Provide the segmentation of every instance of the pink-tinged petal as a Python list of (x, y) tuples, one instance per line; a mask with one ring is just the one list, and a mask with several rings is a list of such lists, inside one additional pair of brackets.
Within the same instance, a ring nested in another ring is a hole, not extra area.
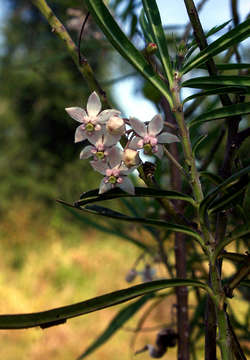
[(130, 118), (129, 122), (131, 126), (135, 132), (135, 133), (141, 137), (144, 137), (147, 133), (147, 128), (144, 123), (139, 120), (135, 118)]
[(91, 161), (90, 163), (94, 170), (102, 174), (102, 175), (106, 175), (106, 170), (110, 167), (108, 167), (107, 163), (106, 163), (102, 161)]
[(119, 141), (121, 137), (120, 135), (112, 135), (108, 133), (107, 132), (104, 136), (104, 145), (107, 147), (113, 146), (113, 145), (117, 144), (118, 140)]
[(158, 157), (160, 160), (163, 156), (163, 152), (164, 154), (163, 147), (163, 146), (159, 144), (157, 145), (158, 149), (157, 152), (154, 153), (154, 155)]
[(112, 184), (108, 182), (106, 184), (105, 182), (105, 178), (101, 181), (99, 189), (99, 194), (105, 193), (106, 192), (112, 189)]
[(97, 131), (87, 132), (86, 130), (86, 138), (88, 139), (90, 143), (95, 144), (96, 139), (101, 135), (103, 134), (103, 130), (101, 129)]
[(155, 115), (149, 123), (148, 128), (148, 134), (151, 135), (156, 135), (160, 133), (162, 131), (164, 124), (162, 117), (159, 115)]
[(82, 123), (85, 116), (86, 117), (87, 115), (84, 109), (83, 109), (79, 107), (71, 107), (69, 108), (65, 108), (66, 112), (70, 115), (70, 117), (77, 121)]
[(81, 151), (80, 155), (80, 159), (86, 159), (92, 156), (93, 156), (93, 154), (92, 150), (96, 149), (93, 146), (89, 145), (87, 146)]
[(98, 122), (102, 124), (106, 123), (112, 116), (116, 116), (120, 114), (120, 111), (113, 109), (107, 109), (103, 111), (99, 114), (98, 118)]
[(100, 111), (101, 111), (101, 107), (102, 107), (100, 99), (97, 93), (95, 92), (94, 92), (89, 96), (87, 104), (87, 111), (89, 116), (97, 116)]
[(166, 132), (163, 133), (158, 136), (158, 142), (163, 144), (167, 143), (180, 142), (179, 138), (176, 135)]
[(129, 148), (135, 150), (139, 149), (140, 147), (139, 148), (138, 143), (141, 139), (142, 138), (135, 136), (137, 137), (133, 137), (133, 138), (129, 144)]
[(75, 143), (85, 140), (87, 137), (84, 130), (81, 127), (81, 125), (77, 127), (75, 134)]
[(103, 133), (102, 131), (95, 131), (91, 134), (92, 135), (88, 137), (89, 142), (94, 145), (96, 146), (97, 144), (102, 143), (102, 139)]
[(108, 157), (108, 161), (109, 163), (111, 168), (113, 168), (121, 163), (122, 159), (122, 151), (117, 147), (113, 147), (110, 151)]
[(136, 194), (135, 193), (135, 189), (133, 184), (131, 180), (127, 177), (123, 177), (123, 179), (122, 183), (117, 183), (117, 185), (116, 186), (120, 188), (124, 191), (132, 195)]

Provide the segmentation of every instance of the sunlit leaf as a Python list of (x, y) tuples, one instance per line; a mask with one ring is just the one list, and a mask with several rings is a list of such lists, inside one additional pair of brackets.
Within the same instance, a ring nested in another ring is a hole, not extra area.
[(91, 14), (110, 42), (116, 49), (126, 60), (130, 62), (132, 66), (136, 68), (147, 80), (151, 82), (153, 86), (159, 90), (168, 100), (171, 107), (173, 106), (172, 98), (166, 85), (159, 75), (155, 73), (152, 67), (146, 60), (140, 51), (139, 52), (136, 48), (121, 29), (114, 19), (114, 18), (110, 13), (108, 9), (102, 0), (86, 0), (85, 2)]
[(250, 89), (247, 89), (247, 87), (250, 87), (250, 77), (248, 76), (240, 76), (232, 75), (230, 76), (222, 75), (220, 76), (213, 76), (207, 77), (209, 76), (196, 77), (183, 82), (181, 87), (188, 87), (193, 88), (204, 89), (206, 90), (212, 87), (213, 89), (217, 87), (234, 86), (240, 86), (245, 87), (250, 93)]
[(190, 128), (195, 125), (210, 121), (221, 119), (238, 115), (245, 115), (250, 113), (250, 103), (238, 103), (240, 104), (235, 104), (216, 109), (208, 112), (206, 112), (193, 119), (188, 125)]
[(181, 72), (183, 74), (187, 73), (194, 68), (206, 62), (211, 58), (232, 46), (239, 43), (248, 37), (249, 37), (249, 33), (250, 19), (248, 19), (242, 23), (238, 25), (233, 29), (229, 31), (215, 41), (211, 43), (208, 47), (201, 51), (195, 56), (186, 63), (183, 68)]
[(201, 92), (191, 95), (184, 99), (183, 104), (187, 102), (188, 101), (195, 99), (199, 97), (214, 95), (229, 94), (229, 93), (236, 94), (245, 94), (249, 92), (250, 92), (250, 88), (248, 88), (241, 86), (228, 86), (224, 87), (219, 87), (209, 90), (205, 90)]
[(99, 194), (99, 189), (95, 189), (84, 193), (80, 196), (80, 200), (74, 204), (78, 206), (85, 205), (91, 203), (96, 202), (113, 199), (125, 197), (143, 197), (162, 198), (166, 198), (176, 200), (182, 200), (188, 202), (194, 206), (194, 202), (193, 198), (187, 195), (180, 193), (176, 191), (169, 191), (151, 188), (135, 187), (135, 194), (133, 195), (126, 193), (119, 188), (115, 188), (103, 194)]
[(168, 288), (180, 286), (190, 286), (199, 287), (205, 290), (213, 297), (213, 294), (210, 288), (204, 283), (196, 280), (184, 279), (170, 279), (168, 280), (157, 280), (141, 284), (131, 287), (113, 292), (100, 296), (81, 302), (41, 312), (21, 314), (5, 315), (0, 315), (0, 329), (20, 329), (38, 326), (44, 328), (60, 324), (64, 322), (68, 319), (96, 311), (128, 301), (140, 296), (151, 293)]

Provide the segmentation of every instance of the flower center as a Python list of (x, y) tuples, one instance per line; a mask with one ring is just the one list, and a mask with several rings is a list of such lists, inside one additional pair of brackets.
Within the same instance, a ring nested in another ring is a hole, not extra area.
[(95, 153), (95, 156), (99, 159), (97, 160), (102, 160), (105, 156), (104, 152), (103, 151), (99, 151)]
[(148, 155), (152, 155), (152, 146), (148, 143), (149, 144), (145, 144), (143, 145), (144, 153)]
[(91, 123), (89, 123), (85, 125), (85, 130), (88, 132), (93, 132), (95, 128), (93, 124)]
[(116, 177), (112, 175), (113, 176), (110, 176), (108, 180), (111, 184), (115, 184), (117, 182), (117, 178)]

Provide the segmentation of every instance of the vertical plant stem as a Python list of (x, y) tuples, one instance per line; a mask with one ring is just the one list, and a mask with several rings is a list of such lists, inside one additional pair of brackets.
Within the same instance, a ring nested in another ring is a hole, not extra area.
[[(177, 307), (177, 320), (178, 342), (178, 360), (189, 360), (190, 356), (189, 345), (189, 330), (188, 307), (188, 294), (187, 287), (176, 287)], [(175, 233), (175, 262), (176, 274), (177, 278), (183, 278), (183, 279), (187, 277), (186, 262), (187, 264), (187, 256), (185, 236)], [(182, 189), (181, 173), (178, 166), (176, 166), (175, 162), (170, 161), (170, 176), (172, 188), (180, 192)], [(176, 121), (171, 111), (169, 104), (165, 98), (163, 98), (161, 103), (165, 114), (166, 119), (172, 124), (176, 125)], [(169, 145), (169, 151), (171, 155), (177, 162), (179, 165), (179, 155), (177, 146), (176, 142)], [(178, 212), (182, 210), (180, 202), (176, 201), (175, 204)]]

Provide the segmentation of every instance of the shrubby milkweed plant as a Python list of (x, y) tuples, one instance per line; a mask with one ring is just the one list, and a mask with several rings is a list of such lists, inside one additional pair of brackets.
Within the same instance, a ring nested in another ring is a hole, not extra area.
[[(124, 118), (120, 111), (112, 108), (87, 59), (87, 54), (83, 57), (64, 26), (49, 7), (45, 0), (32, 0), (34, 4), (46, 18), (54, 31), (64, 43), (77, 68), (88, 84), (90, 91), (85, 109), (78, 107), (65, 107), (68, 115), (79, 123), (75, 133), (75, 142), (84, 144), (79, 158), (90, 161), (92, 168), (103, 176), (99, 188), (84, 192), (74, 204), (58, 201), (76, 217), (92, 214), (95, 218), (93, 225), (128, 241), (139, 249), (140, 255), (128, 271), (126, 281), (131, 284), (138, 277), (140, 284), (111, 292), (83, 302), (32, 314), (0, 315), (0, 329), (16, 329), (37, 326), (44, 328), (62, 323), (71, 318), (135, 299), (120, 310), (105, 330), (77, 359), (82, 359), (89, 355), (105, 342), (142, 308), (147, 307), (134, 333), (139, 331), (153, 308), (170, 296), (176, 295), (176, 315), (173, 323), (166, 314), (166, 320), (150, 343), (135, 352), (139, 358), (144, 351), (151, 358), (167, 357), (167, 349), (177, 346), (177, 358), (182, 360), (197, 359), (204, 355), (206, 360), (221, 359), (225, 360), (244, 359), (250, 351), (247, 343), (249, 316), (240, 319), (232, 302), (237, 297), (244, 305), (244, 309), (249, 311), (249, 276), (250, 268), (249, 245), (249, 160), (245, 146), (250, 134), (247, 116), (250, 112), (249, 91), (249, 65), (242, 54), (241, 42), (249, 36), (250, 19), (238, 23), (237, 6), (232, 5), (233, 20), (204, 32), (194, 0), (183, 0), (190, 22), (182, 37), (176, 35), (175, 41), (162, 24), (156, 0), (142, 0), (139, 19), (133, 11), (134, 1), (130, 0), (131, 12), (127, 11), (123, 18), (131, 16), (133, 27), (129, 38), (121, 29), (115, 19), (113, 12), (122, 1), (113, 1), (113, 9), (103, 0), (85, 0), (87, 11), (113, 47), (139, 73), (146, 79), (144, 87), (152, 90), (156, 95), (154, 100), (160, 110), (149, 122), (134, 117)], [(130, 223), (139, 226), (153, 238), (153, 245), (145, 244), (142, 238), (137, 239), (125, 225)], [(127, 213), (119, 212), (103, 206), (98, 206), (98, 202), (117, 198), (127, 209)], [(137, 31), (142, 35), (147, 46), (139, 51), (132, 41)], [(166, 276), (157, 276), (155, 262), (162, 263), (166, 271)], [(199, 90), (184, 99), (181, 92), (184, 87)], [(97, 221), (103, 218), (113, 219), (109, 226)], [(233, 270), (230, 277), (225, 269), (229, 261)], [(170, 251), (170, 242), (174, 240), (174, 250)], [(192, 304), (187, 296), (192, 293)]]

